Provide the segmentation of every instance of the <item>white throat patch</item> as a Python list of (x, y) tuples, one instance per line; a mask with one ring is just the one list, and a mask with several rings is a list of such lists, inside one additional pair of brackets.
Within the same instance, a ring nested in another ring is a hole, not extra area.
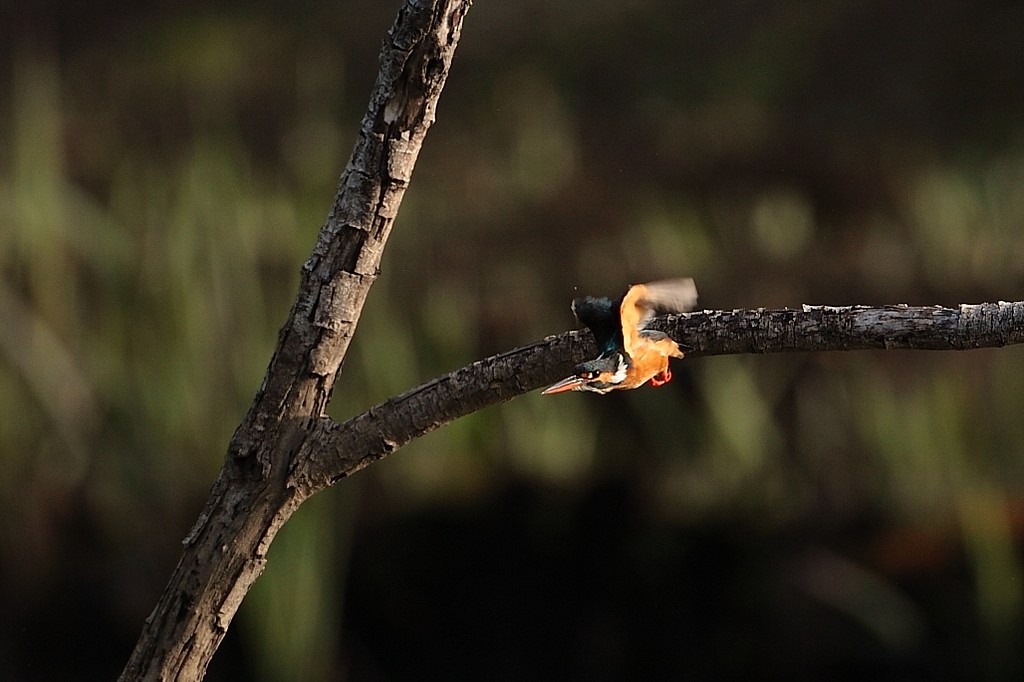
[(623, 382), (626, 378), (628, 366), (623, 356), (619, 354), (618, 359), (618, 365), (616, 370), (611, 379), (611, 383), (616, 384)]

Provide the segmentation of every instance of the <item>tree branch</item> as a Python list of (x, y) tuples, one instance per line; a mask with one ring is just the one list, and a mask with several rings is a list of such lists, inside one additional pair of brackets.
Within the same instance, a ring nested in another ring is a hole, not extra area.
[[(351, 158), (340, 181), (334, 203), (310, 258), (303, 266), (299, 291), (260, 389), (230, 443), (225, 463), (198, 521), (184, 541), (184, 551), (123, 672), (121, 680), (200, 680), (244, 596), (265, 566), (267, 551), (278, 530), (307, 497), (426, 433), (461, 416), (553, 382), (595, 351), (589, 333), (569, 332), (480, 361), (389, 400), (340, 425), (323, 416), (335, 382), (423, 140), (430, 125), (471, 0), (406, 0), (380, 54), (380, 73)], [(660, 319), (656, 323), (697, 356), (730, 353), (869, 348), (972, 348), (1022, 342), (1023, 303), (941, 308), (807, 308), (803, 310), (706, 312)]]
[[(801, 309), (707, 311), (657, 318), (651, 326), (667, 333), (687, 350), (688, 358), (731, 354), (879, 349), (964, 350), (1024, 343), (1024, 302), (962, 305), (957, 308), (896, 306), (872, 307), (805, 306)], [(524, 347), (480, 360), (388, 400), (341, 424), (323, 418), (318, 427), (320, 432), (298, 456), (289, 483), (308, 496), (387, 455), (416, 438), (458, 418), (557, 381), (570, 373), (576, 364), (597, 354), (592, 336), (585, 330), (554, 335)]]
[(197, 523), (184, 541), (184, 551), (121, 676), (121, 680), (200, 680), (245, 594), (262, 571), (272, 538), (305, 498), (287, 484), (294, 456), (304, 448), (322, 417), (370, 286), (377, 276), (380, 258), (446, 79), (470, 0), (405, 0), (380, 52), (380, 70), (353, 152), (340, 181), (335, 200), (312, 253), (302, 269), (298, 295), (283, 328), (262, 385), (230, 443), (225, 463)]

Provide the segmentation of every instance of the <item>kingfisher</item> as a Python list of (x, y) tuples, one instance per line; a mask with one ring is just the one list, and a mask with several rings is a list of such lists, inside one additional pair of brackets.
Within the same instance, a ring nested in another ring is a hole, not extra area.
[(657, 311), (680, 313), (693, 310), (697, 300), (697, 291), (692, 278), (678, 278), (631, 286), (621, 298), (614, 301), (605, 297), (584, 297), (573, 300), (572, 309), (577, 319), (592, 331), (599, 350), (599, 357), (576, 366), (572, 375), (544, 390), (544, 395), (572, 391), (588, 391), (604, 394), (614, 390), (634, 389), (648, 383), (656, 387), (669, 382), (672, 376), (669, 364), (669, 357), (680, 358), (684, 355), (676, 342), (663, 332), (645, 328)]

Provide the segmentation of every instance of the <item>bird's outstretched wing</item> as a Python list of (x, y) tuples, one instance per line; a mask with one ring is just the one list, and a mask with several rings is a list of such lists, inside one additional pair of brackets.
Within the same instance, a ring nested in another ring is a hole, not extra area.
[(607, 298), (587, 297), (575, 298), (572, 304), (572, 310), (579, 321), (590, 329), (594, 335), (600, 354), (610, 351), (621, 350), (623, 346), (622, 327), (619, 320), (618, 304)]
[(619, 310), (619, 315), (621, 326), (620, 331), (625, 351), (631, 355), (636, 345), (639, 333), (657, 312), (687, 312), (695, 307), (697, 300), (697, 292), (694, 282), (691, 278), (680, 278), (634, 285), (623, 296)]

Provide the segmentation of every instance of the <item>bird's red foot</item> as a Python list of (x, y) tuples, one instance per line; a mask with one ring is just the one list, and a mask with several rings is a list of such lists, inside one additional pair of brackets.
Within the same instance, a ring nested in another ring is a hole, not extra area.
[(652, 377), (649, 382), (654, 388), (668, 383), (672, 377), (671, 369), (665, 369), (664, 371)]

